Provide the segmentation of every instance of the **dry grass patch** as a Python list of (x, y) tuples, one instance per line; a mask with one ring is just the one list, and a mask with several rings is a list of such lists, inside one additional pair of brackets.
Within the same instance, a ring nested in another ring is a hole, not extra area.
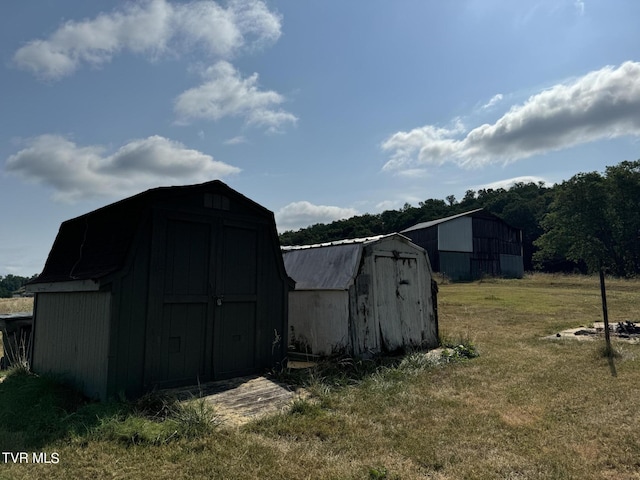
[[(599, 353), (601, 342), (549, 341), (541, 338), (557, 331), (599, 321), (602, 315), (597, 277), (534, 275), (521, 280), (496, 280), (440, 286), (439, 303), (440, 327), (444, 338), (463, 339), (475, 343), (481, 356), (469, 360), (437, 365), (422, 364), (419, 358), (379, 365), (346, 363), (331, 372), (315, 371), (308, 386), (313, 397), (296, 402), (289, 411), (234, 428), (221, 428), (195, 439), (184, 438), (168, 444), (127, 446), (102, 439), (62, 436), (39, 448), (60, 452), (61, 463), (56, 466), (3, 465), (7, 478), (244, 478), (409, 479), (418, 478), (453, 479), (564, 479), (640, 478), (640, 400), (636, 388), (640, 384), (639, 345), (613, 344), (621, 355), (613, 360), (617, 377), (612, 376), (611, 363)], [(610, 322), (638, 319), (640, 281), (607, 279)]]
[(25, 297), (19, 298), (0, 298), (0, 314), (6, 314), (22, 312), (31, 312), (33, 309), (33, 298)]

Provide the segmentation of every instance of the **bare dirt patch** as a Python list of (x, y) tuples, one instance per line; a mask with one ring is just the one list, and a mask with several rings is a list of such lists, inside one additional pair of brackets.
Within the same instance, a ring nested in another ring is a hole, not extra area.
[[(593, 327), (585, 326), (581, 326), (577, 328), (567, 329), (546, 337), (546, 339), (571, 339), (592, 341), (590, 340), (604, 339), (605, 335), (604, 322), (594, 322)], [(640, 327), (634, 322), (626, 321), (609, 325), (609, 332), (611, 337), (623, 341), (631, 343), (640, 343)]]

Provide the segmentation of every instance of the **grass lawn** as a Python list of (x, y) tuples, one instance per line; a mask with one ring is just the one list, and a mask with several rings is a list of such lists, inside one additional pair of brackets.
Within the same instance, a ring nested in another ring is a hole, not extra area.
[[(180, 423), (156, 422), (133, 416), (120, 405), (81, 405), (70, 392), (58, 391), (44, 380), (27, 376), (7, 377), (0, 385), (0, 451), (57, 452), (59, 464), (0, 464), (0, 478), (146, 478), (389, 479), (403, 478), (469, 479), (623, 479), (640, 478), (640, 346), (613, 341), (619, 356), (612, 361), (601, 355), (603, 341), (542, 340), (546, 336), (567, 328), (590, 325), (602, 319), (598, 277), (534, 275), (521, 280), (493, 280), (439, 286), (440, 335), (453, 342), (475, 343), (479, 357), (435, 366), (398, 364), (377, 366), (367, 363), (348, 363), (345, 375), (323, 369), (308, 372), (304, 380), (313, 395), (309, 400), (298, 400), (289, 411), (238, 427), (217, 426), (197, 434), (170, 434), (171, 428), (180, 431)], [(640, 281), (607, 279), (609, 321), (639, 320)]]

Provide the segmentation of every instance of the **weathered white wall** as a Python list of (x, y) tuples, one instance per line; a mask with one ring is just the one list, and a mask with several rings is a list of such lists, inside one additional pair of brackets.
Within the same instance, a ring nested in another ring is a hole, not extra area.
[(355, 355), (380, 352), (384, 350), (391, 351), (401, 348), (411, 347), (420, 348), (437, 346), (437, 335), (431, 295), (431, 270), (425, 252), (398, 240), (391, 239), (368, 246), (365, 250), (364, 261), (354, 289), (355, 299), (352, 303), (352, 342)]
[[(348, 290), (316, 290), (310, 291), (300, 290), (289, 292), (289, 345), (294, 341), (301, 345), (300, 351), (320, 355), (329, 355), (333, 353), (349, 351), (349, 331)], [(302, 345), (306, 345), (309, 349), (305, 351)]]
[(398, 237), (390, 237), (363, 245), (362, 261), (354, 275), (352, 284), (342, 290), (294, 290), (289, 297), (289, 343), (308, 345), (309, 353), (325, 355), (343, 351), (356, 356), (362, 356), (405, 348), (437, 347), (438, 339), (431, 295), (431, 268), (425, 250)]
[(89, 397), (103, 399), (106, 395), (108, 360), (109, 325), (111, 310), (111, 292), (68, 292), (66, 293), (37, 293), (36, 299), (34, 326), (33, 367), (37, 373), (51, 372), (63, 375)]

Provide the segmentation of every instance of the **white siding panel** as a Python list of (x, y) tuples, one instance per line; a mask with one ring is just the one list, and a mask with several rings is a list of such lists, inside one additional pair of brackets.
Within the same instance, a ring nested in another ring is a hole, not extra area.
[(70, 292), (66, 293), (43, 293), (37, 294), (34, 340), (33, 365), (36, 372), (50, 372), (63, 375), (89, 397), (105, 399), (106, 394), (108, 359), (109, 324), (111, 305), (111, 294), (107, 292)]
[(289, 344), (296, 342), (300, 347), (300, 352), (322, 355), (328, 355), (345, 351), (349, 349), (349, 330), (348, 291), (315, 290), (313, 291), (293, 291), (289, 293)]
[(443, 223), (438, 226), (438, 250), (442, 251), (465, 252), (473, 252), (472, 223), (472, 217), (461, 217), (450, 221)]

